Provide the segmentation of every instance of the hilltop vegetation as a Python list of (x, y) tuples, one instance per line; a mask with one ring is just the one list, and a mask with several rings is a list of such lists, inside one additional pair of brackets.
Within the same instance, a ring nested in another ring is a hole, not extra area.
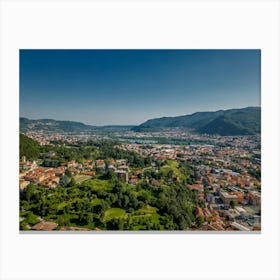
[(144, 182), (138, 186), (127, 185), (117, 179), (106, 180), (100, 179), (90, 179), (80, 183), (69, 184), (68, 186), (61, 186), (54, 189), (49, 189), (31, 184), (25, 190), (20, 193), (20, 202), (21, 216), (22, 220), (20, 225), (21, 229), (26, 229), (27, 225), (32, 225), (42, 218), (53, 221), (58, 223), (60, 228), (64, 226), (75, 226), (93, 229), (97, 227), (104, 230), (181, 230), (186, 229), (197, 222), (194, 213), (198, 200), (196, 192), (190, 191), (186, 185), (178, 182), (166, 181), (165, 185), (161, 187), (157, 187), (149, 183)]
[(260, 108), (246, 108), (246, 110), (241, 110), (229, 112), (223, 115), (218, 117), (203, 127), (199, 128), (200, 133), (212, 134), (227, 135), (250, 135), (257, 134), (261, 132), (261, 112)]
[(23, 134), (20, 134), (20, 157), (21, 159), (24, 155), (28, 160), (33, 160), (38, 159), (40, 152), (40, 145), (35, 141), (31, 139)]
[[(23, 134), (20, 134), (20, 157), (25, 156), (27, 160), (35, 160), (41, 158), (46, 166), (54, 167), (62, 163), (66, 162), (70, 160), (74, 160), (81, 163), (85, 160), (92, 159), (92, 160), (101, 159), (105, 159), (106, 163), (108, 159), (112, 159), (110, 158), (119, 159), (126, 158), (132, 167), (141, 168), (151, 164), (150, 158), (144, 158), (135, 152), (122, 150), (117, 147), (119, 143), (118, 141), (108, 140), (107, 141), (99, 140), (101, 141), (82, 143), (65, 146), (41, 146), (35, 141)], [(48, 154), (51, 150), (54, 154), (50, 159)]]
[(256, 134), (261, 132), (261, 111), (260, 107), (248, 107), (241, 109), (221, 110), (214, 112), (199, 112), (189, 115), (174, 117), (166, 117), (149, 120), (142, 124), (133, 128), (133, 130), (137, 132), (146, 131), (153, 131), (168, 128), (178, 128), (176, 127), (187, 129), (196, 133), (215, 134), (226, 136), (227, 135), (247, 135)]

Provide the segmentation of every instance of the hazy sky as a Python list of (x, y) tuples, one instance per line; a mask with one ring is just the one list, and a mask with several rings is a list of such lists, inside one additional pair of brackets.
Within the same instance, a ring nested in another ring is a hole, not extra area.
[(50, 118), (61, 120), (73, 120), (95, 125), (118, 124), (138, 124), (155, 117), (184, 115), (199, 111), (212, 111), (221, 109), (240, 108), (250, 106), (260, 106), (260, 50), (20, 50), (20, 115), (31, 119)]

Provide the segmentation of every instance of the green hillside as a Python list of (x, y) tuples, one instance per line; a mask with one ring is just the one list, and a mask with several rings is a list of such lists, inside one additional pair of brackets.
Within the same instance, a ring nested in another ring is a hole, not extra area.
[(32, 130), (34, 131), (39, 130), (54, 132), (69, 133), (89, 132), (93, 132), (105, 133), (118, 131), (119, 132), (129, 130), (134, 126), (124, 125), (115, 125), (97, 126), (87, 125), (83, 123), (74, 121), (61, 121), (50, 119), (43, 119), (33, 120), (26, 118), (20, 117), (20, 131), (24, 132)]
[(247, 135), (260, 133), (261, 129), (261, 107), (246, 107), (248, 108), (239, 109), (221, 110), (214, 112), (199, 112), (189, 115), (174, 117), (166, 117), (149, 120), (142, 124), (131, 129), (138, 132), (145, 131), (156, 131), (168, 128), (183, 128), (198, 133), (228, 135)]
[(261, 111), (250, 108), (246, 110), (234, 112), (230, 112), (219, 117), (210, 122), (203, 127), (199, 128), (197, 132), (209, 134), (230, 135), (248, 135), (257, 134), (261, 132)]
[(20, 157), (21, 159), (24, 155), (26, 158), (26, 160), (34, 160), (38, 158), (39, 157), (40, 149), (40, 145), (35, 141), (31, 139), (25, 135), (24, 134), (20, 134)]
[(93, 130), (95, 126), (86, 125), (80, 122), (68, 121), (59, 121), (51, 119), (46, 119), (32, 120), (25, 118), (20, 118), (20, 130), (22, 131), (35, 130), (44, 130), (60, 132), (77, 132)]

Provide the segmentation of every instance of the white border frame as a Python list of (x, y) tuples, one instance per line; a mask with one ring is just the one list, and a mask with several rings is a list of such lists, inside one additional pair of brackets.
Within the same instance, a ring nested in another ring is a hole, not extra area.
[[(279, 246), (280, 221), (279, 212), (279, 105), (279, 2), (270, 0), (220, 1), (111, 1), (53, 1), (1, 0), (1, 79), (0, 83), (1, 91), (0, 107), (1, 135), (0, 217), (1, 279), (208, 279), (280, 279), (279, 265), (280, 261)], [(160, 235), (155, 234), (77, 235), (49, 235), (19, 234), (18, 227), (18, 116), (19, 104), (18, 95), (19, 83), (18, 78), (19, 50), (32, 48), (96, 49), (109, 48), (163, 48), (204, 49), (262, 49), (262, 233), (257, 235), (224, 235), (220, 234)]]

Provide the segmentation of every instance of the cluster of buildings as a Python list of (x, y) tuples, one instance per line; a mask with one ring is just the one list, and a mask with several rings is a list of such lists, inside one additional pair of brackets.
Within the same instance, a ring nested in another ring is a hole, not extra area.
[(141, 170), (137, 170), (133, 173), (131, 172), (126, 159), (121, 159), (117, 160), (111, 159), (106, 163), (103, 159), (93, 160), (86, 160), (82, 163), (79, 163), (73, 160), (65, 163), (61, 163), (61, 165), (55, 168), (51, 167), (45, 167), (37, 165), (36, 161), (26, 161), (24, 157), (20, 163), (19, 186), (20, 190), (24, 189), (31, 183), (50, 188), (54, 188), (58, 186), (60, 182), (61, 177), (64, 175), (66, 170), (70, 172), (72, 176), (79, 175), (86, 175), (91, 176), (95, 175), (98, 169), (102, 174), (106, 171), (111, 170), (117, 177), (121, 179), (126, 183), (136, 185), (138, 181), (138, 176), (141, 172)]
[(136, 152), (143, 156), (150, 156), (153, 161), (171, 159), (179, 162), (181, 161), (189, 163), (194, 169), (195, 183), (188, 188), (197, 191), (199, 200), (204, 203), (205, 207), (197, 209), (197, 215), (202, 217), (204, 222), (200, 229), (205, 230), (260, 230), (261, 210), (261, 183), (260, 179), (251, 174), (249, 170), (254, 170), (260, 173), (261, 165), (259, 145), (259, 139), (254, 139), (251, 137), (240, 137), (218, 137), (219, 142), (223, 142), (225, 145), (205, 144), (183, 145), (160, 145), (151, 143), (147, 145), (139, 144), (122, 144), (122, 148), (128, 150)]
[(25, 170), (20, 173), (19, 178), (19, 186), (20, 190), (22, 190), (26, 188), (30, 183), (37, 184), (45, 187), (52, 188), (56, 187), (59, 185), (61, 176), (65, 174), (65, 167), (61, 166), (60, 166), (56, 168), (42, 167), (38, 167), (34, 161), (32, 165), (32, 166), (29, 170)]
[(59, 142), (67, 144), (74, 144), (80, 142), (85, 142), (93, 140), (101, 139), (101, 136), (99, 135), (84, 133), (77, 134), (69, 133), (62, 133), (49, 131), (41, 130), (29, 130), (29, 131), (25, 133), (28, 137), (36, 141), (41, 145), (55, 145), (52, 143)]
[[(117, 147), (124, 150), (133, 151), (144, 157), (150, 157), (152, 163), (151, 168), (158, 172), (157, 161), (163, 162), (168, 159), (179, 162), (185, 162), (194, 168), (195, 184), (187, 186), (198, 193), (198, 198), (205, 207), (197, 207), (196, 216), (204, 221), (198, 230), (260, 230), (261, 210), (261, 184), (260, 179), (252, 174), (252, 170), (260, 174), (261, 167), (260, 136), (210, 136), (189, 134), (178, 130), (175, 134), (171, 131), (144, 133), (127, 132), (123, 136), (136, 140), (155, 137), (171, 137), (179, 139), (188, 139), (196, 144), (182, 145), (164, 145), (158, 144), (154, 141), (138, 143), (133, 141), (124, 143)], [(23, 159), (20, 163), (20, 190), (25, 189), (31, 182), (49, 188), (53, 188), (58, 186), (67, 169), (73, 175), (94, 175), (98, 172), (110, 171), (126, 183), (136, 185), (143, 177), (144, 169), (131, 169), (126, 159), (111, 159), (85, 160), (82, 164), (71, 160), (55, 168), (38, 166), (36, 162)], [(46, 135), (39, 132), (29, 132), (28, 136), (38, 141), (42, 144), (48, 144), (55, 140), (71, 143), (92, 140), (94, 136), (80, 135), (54, 134)]]

